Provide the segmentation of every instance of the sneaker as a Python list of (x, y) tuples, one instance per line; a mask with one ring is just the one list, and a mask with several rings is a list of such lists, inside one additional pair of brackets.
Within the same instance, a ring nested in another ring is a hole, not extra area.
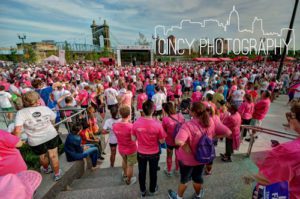
[(157, 185), (154, 192), (150, 192), (149, 190), (149, 196), (153, 196), (157, 194), (158, 192), (158, 188), (159, 190), (158, 186), (159, 185)]
[(40, 168), (41, 173), (48, 174), (52, 172), (53, 172), (51, 167), (49, 164), (47, 169), (45, 169), (42, 165)]
[(176, 192), (172, 190), (168, 190), (168, 195), (169, 199), (177, 199), (177, 193)]
[(175, 170), (174, 173), (177, 177), (178, 176), (180, 175), (180, 171), (179, 170)]
[(141, 192), (141, 198), (145, 198), (146, 196), (146, 190), (145, 192)]
[(62, 177), (62, 171), (63, 170), (59, 169), (59, 174), (55, 175), (57, 174), (54, 174), (54, 181), (57, 181), (61, 179)]
[(104, 160), (105, 158), (101, 156), (97, 159)]
[(131, 177), (130, 182), (129, 183), (126, 179), (126, 184), (128, 185), (132, 185), (136, 183), (137, 182), (137, 178), (135, 176)]
[(169, 172), (166, 167), (164, 170), (164, 173), (169, 177), (171, 177), (172, 176), (172, 172)]
[(229, 157), (223, 157), (220, 159), (224, 162), (232, 162), (231, 158)]
[(124, 182), (126, 182), (127, 178), (128, 177), (124, 174), (123, 170), (122, 173), (121, 177)]
[(202, 199), (204, 196), (204, 189), (201, 189), (199, 195), (195, 195), (197, 194), (195, 192), (193, 199)]

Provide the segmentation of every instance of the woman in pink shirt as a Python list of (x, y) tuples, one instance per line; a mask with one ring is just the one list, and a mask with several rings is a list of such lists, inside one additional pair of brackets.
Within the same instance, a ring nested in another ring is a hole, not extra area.
[(174, 93), (175, 103), (175, 107), (178, 107), (180, 103), (181, 99), (180, 101), (182, 94), (182, 87), (180, 83), (180, 80), (178, 80), (174, 86)]
[(223, 121), (223, 124), (229, 128), (232, 132), (232, 134), (230, 137), (226, 137), (226, 150), (225, 154), (221, 154), (222, 158), (222, 161), (227, 162), (231, 162), (231, 155), (233, 152), (233, 150), (237, 150), (239, 148), (240, 144), (240, 135), (241, 117), (239, 113), (238, 114), (238, 109), (236, 104), (231, 104), (229, 105), (228, 106), (228, 111), (230, 114), (225, 117)]
[[(172, 165), (172, 161), (173, 151), (175, 148), (174, 131), (176, 127), (177, 124), (182, 124), (186, 121), (185, 120), (182, 114), (178, 113), (179, 114), (176, 114), (176, 110), (172, 103), (171, 102), (167, 102), (162, 105), (164, 115), (166, 115), (162, 120), (162, 125), (167, 135), (166, 139), (167, 149), (167, 170), (165, 170), (165, 172), (168, 176), (172, 176), (172, 171), (171, 173)], [(176, 164), (175, 172), (179, 174), (179, 166), (176, 154), (175, 156), (175, 166)]]
[(137, 97), (137, 109), (140, 113), (142, 117), (143, 116), (143, 112), (142, 107), (143, 103), (148, 99), (148, 97), (144, 90), (145, 89), (141, 89), (137, 92), (139, 93)]
[(112, 128), (116, 136), (118, 143), (118, 149), (121, 156), (122, 156), (123, 162), (122, 161), (123, 172), (122, 176), (127, 185), (131, 185), (133, 184), (137, 181), (136, 177), (133, 176), (133, 167), (137, 162), (137, 149), (136, 142), (131, 139), (132, 124), (128, 121), (130, 121), (130, 114), (131, 110), (130, 107), (126, 106), (121, 106), (119, 110), (120, 116), (121, 114), (122, 119), (119, 123), (115, 123)]
[(201, 88), (202, 90), (201, 86), (197, 86), (196, 89), (195, 93), (194, 91), (191, 98), (192, 102), (192, 103), (201, 101), (202, 99), (202, 97)]
[[(245, 125), (250, 125), (250, 124), (254, 110), (254, 104), (252, 100), (252, 96), (249, 94), (245, 94), (244, 98), (244, 102), (242, 103), (238, 109), (239, 114), (240, 113), (242, 120), (242, 124)], [(247, 133), (247, 131), (248, 130), (244, 129), (243, 134), (243, 138), (246, 137)]]
[(20, 152), (17, 148), (22, 146), (23, 142), (21, 141), (19, 137), (13, 135), (3, 130), (0, 130), (0, 176), (2, 176), (10, 173), (15, 174), (19, 173), (19, 172), (27, 170), (27, 167), (20, 153)]
[(214, 117), (210, 116), (206, 106), (200, 102), (193, 103), (193, 104), (191, 110), (192, 120), (187, 122), (182, 125), (175, 139), (175, 143), (180, 147), (176, 152), (178, 158), (181, 178), (177, 193), (171, 190), (168, 191), (169, 199), (175, 199), (182, 198), (187, 187), (187, 183), (191, 180), (193, 181), (193, 185), (195, 192), (195, 198), (202, 198), (204, 193), (202, 188), (203, 180), (202, 175), (205, 164), (200, 162), (195, 159), (194, 151), (196, 151), (199, 141), (205, 133), (211, 140), (217, 132), (218, 137), (227, 136), (232, 132), (225, 127), (222, 133), (219, 128), (219, 123), (215, 123)]
[[(259, 184), (264, 186), (279, 182), (288, 182), (289, 194), (290, 199), (300, 199), (300, 137), (296, 139), (279, 145), (271, 150), (263, 161), (258, 163), (259, 172), (257, 174), (251, 175), (244, 177), (245, 183), (249, 184), (256, 180), (257, 183), (256, 190)], [(290, 129), (297, 133), (300, 136), (300, 103), (298, 102), (292, 106), (291, 110), (292, 111), (286, 114)]]
[(139, 181), (140, 189), (142, 197), (145, 197), (146, 193), (146, 177), (147, 165), (149, 161), (150, 183), (150, 187), (149, 194), (154, 195), (158, 191), (157, 180), (157, 173), (159, 158), (159, 145), (165, 142), (166, 134), (160, 122), (152, 118), (152, 115), (154, 111), (154, 104), (151, 100), (147, 100), (147, 101), (143, 103), (143, 108), (144, 116), (135, 121), (132, 128), (132, 137), (133, 141), (137, 140), (138, 147), (137, 149), (138, 153)]

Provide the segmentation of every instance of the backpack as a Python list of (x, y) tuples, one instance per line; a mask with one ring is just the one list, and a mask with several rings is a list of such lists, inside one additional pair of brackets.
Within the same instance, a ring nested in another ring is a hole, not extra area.
[(169, 117), (176, 122), (176, 124), (174, 130), (172, 134), (174, 139), (175, 139), (183, 123), (180, 122), (174, 118), (170, 116)]
[[(212, 162), (216, 156), (214, 144), (213, 139), (209, 138), (207, 134), (205, 132), (199, 140), (196, 149), (196, 151), (194, 151), (194, 156), (197, 161), (201, 163), (207, 164)], [(200, 131), (201, 132), (202, 132), (200, 128), (197, 126)]]

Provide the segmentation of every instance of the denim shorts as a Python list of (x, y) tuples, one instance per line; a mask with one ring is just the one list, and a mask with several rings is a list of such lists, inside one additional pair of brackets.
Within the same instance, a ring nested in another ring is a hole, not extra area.
[(192, 180), (194, 183), (203, 184), (203, 177), (202, 177), (205, 164), (194, 166), (189, 166), (185, 165), (181, 162), (179, 160), (180, 174), (180, 182), (181, 184), (185, 184)]

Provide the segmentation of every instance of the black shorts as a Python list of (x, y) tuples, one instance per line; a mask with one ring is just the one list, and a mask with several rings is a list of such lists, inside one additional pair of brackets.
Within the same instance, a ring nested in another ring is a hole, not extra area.
[(155, 117), (160, 116), (162, 115), (162, 110), (157, 110), (159, 111), (154, 111), (153, 116), (157, 116)]
[(32, 151), (37, 155), (39, 155), (46, 154), (48, 150), (54, 149), (58, 147), (60, 143), (60, 138), (58, 134), (57, 136), (50, 140), (42, 144), (35, 146), (31, 146)]
[(194, 183), (203, 184), (203, 176), (202, 178), (204, 167), (205, 165), (189, 166), (184, 165), (182, 162), (179, 162), (180, 172), (181, 177), (180, 178), (180, 182), (181, 184), (185, 184), (192, 180)]
[(191, 90), (191, 88), (189, 87), (185, 87), (184, 90), (186, 92), (190, 92)]
[(167, 145), (167, 149), (171, 150), (176, 149), (176, 146), (173, 146)]
[(117, 143), (115, 144), (108, 143), (110, 144), (108, 145), (112, 148), (117, 147)]
[(110, 111), (112, 107), (114, 107), (118, 108), (118, 104), (115, 104), (111, 105), (107, 105), (107, 106)]
[(178, 95), (174, 95), (174, 98), (179, 99), (181, 97)]

